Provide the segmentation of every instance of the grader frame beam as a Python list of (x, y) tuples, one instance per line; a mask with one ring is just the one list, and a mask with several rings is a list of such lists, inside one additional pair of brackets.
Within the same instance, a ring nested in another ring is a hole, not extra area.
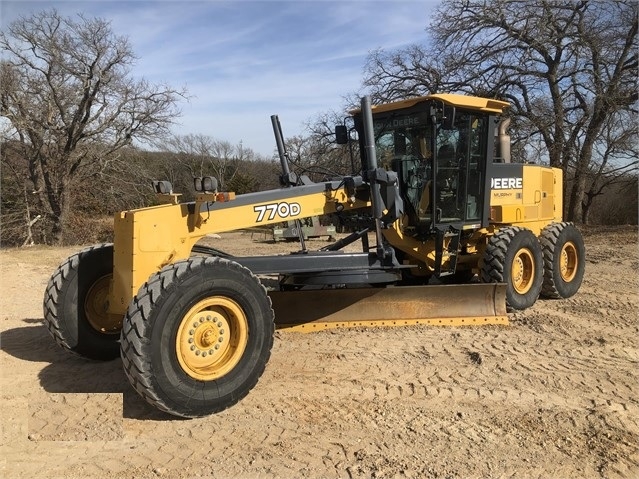
[[(165, 205), (121, 212), (114, 218), (114, 271), (109, 308), (109, 314), (124, 314), (131, 300), (150, 275), (167, 265), (189, 257), (195, 243), (206, 235), (277, 223), (287, 219), (296, 219), (319, 215), (370, 207), (370, 202), (366, 199), (354, 198), (340, 180), (277, 190), (239, 195), (233, 200), (226, 202), (197, 202)], [(361, 178), (356, 177), (353, 182), (361, 184)]]

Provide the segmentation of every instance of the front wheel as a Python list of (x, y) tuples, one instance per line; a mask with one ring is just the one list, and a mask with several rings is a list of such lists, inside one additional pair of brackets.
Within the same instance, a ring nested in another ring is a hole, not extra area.
[(121, 341), (121, 352), (125, 372), (133, 386), (147, 402), (170, 414), (183, 417), (198, 417), (221, 411), (236, 403), (254, 387), (265, 368), (273, 344), (274, 314), (265, 289), (249, 270), (232, 261), (220, 258), (193, 257), (168, 266), (152, 276), (133, 300), (124, 319)]
[(522, 310), (532, 306), (539, 296), (542, 287), (543, 275), (543, 261), (541, 247), (537, 238), (531, 231), (520, 227), (508, 227), (500, 230), (490, 238), (484, 255), (481, 273), (482, 282), (506, 283), (506, 301), (508, 309)]
[(540, 240), (542, 245), (544, 262), (544, 280), (541, 295), (547, 298), (567, 298), (573, 296), (581, 286), (585, 268), (585, 248), (582, 236), (572, 223), (563, 222), (550, 224), (542, 232)]

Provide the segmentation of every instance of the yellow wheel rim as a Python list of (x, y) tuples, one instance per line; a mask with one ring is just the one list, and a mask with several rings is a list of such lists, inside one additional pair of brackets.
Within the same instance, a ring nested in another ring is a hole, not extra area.
[(567, 283), (573, 280), (576, 276), (578, 264), (578, 259), (577, 248), (573, 242), (567, 242), (563, 247), (560, 254), (560, 272), (562, 280)]
[(534, 260), (532, 253), (527, 249), (520, 249), (515, 256), (512, 264), (511, 273), (511, 280), (515, 291), (519, 294), (526, 294), (532, 287), (535, 275)]
[(176, 352), (179, 363), (184, 372), (194, 379), (205, 381), (215, 380), (229, 373), (239, 362), (244, 353), (248, 340), (248, 322), (245, 314), (241, 307), (234, 301), (225, 297), (216, 296), (207, 298), (197, 303), (184, 315), (177, 331), (176, 344)]
[(96, 331), (106, 334), (119, 334), (122, 326), (122, 316), (110, 314), (108, 313), (109, 303), (109, 291), (112, 275), (110, 274), (97, 280), (91, 287), (87, 293), (84, 306), (86, 318), (89, 323)]

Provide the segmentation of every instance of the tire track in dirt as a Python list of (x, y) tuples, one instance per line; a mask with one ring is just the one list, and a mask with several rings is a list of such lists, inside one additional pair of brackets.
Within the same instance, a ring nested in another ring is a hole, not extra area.
[[(611, 378), (609, 370), (627, 371), (628, 366), (637, 362), (624, 351), (620, 356), (613, 348), (605, 355), (600, 355), (605, 346), (599, 342), (591, 343), (589, 348), (560, 348), (556, 340), (543, 338), (536, 334), (530, 338), (521, 338), (527, 328), (514, 324), (516, 341), (510, 336), (512, 330), (503, 335), (496, 335), (487, 342), (487, 335), (463, 330), (453, 335), (461, 345), (456, 348), (440, 346), (447, 341), (429, 342), (430, 331), (415, 331), (426, 336), (425, 345), (396, 354), (388, 352), (373, 355), (370, 350), (380, 349), (377, 342), (369, 337), (364, 342), (365, 348), (352, 347), (355, 343), (349, 339), (335, 349), (336, 356), (351, 361), (365, 360), (369, 365), (365, 374), (358, 377), (334, 374), (331, 382), (324, 381), (323, 386), (331, 385), (330, 397), (339, 394), (340, 386), (347, 382), (354, 386), (361, 400), (371, 404), (384, 404), (400, 399), (405, 403), (410, 400), (428, 400), (430, 407), (439, 408), (443, 403), (459, 403), (465, 401), (491, 401), (526, 407), (543, 405), (543, 410), (554, 411), (558, 408), (563, 412), (554, 414), (554, 423), (568, 423), (569, 427), (591, 429), (587, 442), (582, 436), (579, 441), (558, 437), (553, 443), (558, 450), (574, 455), (574, 450), (592, 441), (603, 428), (611, 428), (619, 439), (614, 447), (610, 444), (599, 449), (603, 451), (625, 450), (632, 468), (637, 466), (636, 449), (627, 423), (619, 424), (619, 413), (629, 413), (633, 418), (638, 416), (637, 402), (632, 393), (633, 377), (622, 373)], [(385, 375), (382, 380), (374, 374), (402, 359), (409, 366), (416, 366), (414, 358), (420, 358), (422, 367), (428, 368), (428, 361), (434, 359), (439, 368), (435, 373), (424, 374), (415, 370), (403, 375)], [(625, 455), (619, 453), (601, 454), (609, 458), (597, 466), (597, 471), (615, 470), (623, 476), (628, 472), (627, 467), (619, 463)], [(573, 416), (581, 408), (588, 410), (598, 409), (602, 424), (577, 423)], [(470, 351), (482, 358), (481, 365), (470, 367)], [(384, 334), (386, 351), (394, 350), (387, 336), (393, 334)], [(639, 430), (636, 421), (631, 421), (630, 428), (635, 434)], [(454, 423), (446, 422), (442, 428), (449, 431)], [(501, 381), (517, 387), (500, 387)], [(575, 398), (574, 390), (580, 390), (582, 394)], [(520, 418), (514, 418), (511, 424), (519, 424)], [(611, 423), (617, 423), (616, 429), (611, 427)], [(467, 437), (468, 430), (464, 430), (463, 437)], [(374, 408), (368, 417), (374, 417)], [(442, 364), (451, 365), (441, 369)], [(358, 422), (366, 422), (363, 417)]]
[(28, 439), (34, 441), (114, 441), (123, 439), (123, 421), (115, 419), (122, 416), (122, 394), (76, 394), (53, 394), (43, 395), (36, 401), (29, 401)]
[[(602, 395), (615, 395), (622, 399), (627, 397), (614, 391), (620, 387), (628, 393), (632, 391), (632, 376), (611, 377), (606, 371), (626, 366), (630, 358), (623, 356), (616, 358), (614, 354), (601, 355), (602, 346), (594, 345), (595, 352), (588, 348), (558, 349), (555, 341), (536, 338), (528, 343), (520, 340), (514, 344), (508, 339), (508, 334), (487, 340), (485, 335), (462, 330), (459, 335), (467, 336), (455, 350), (450, 346), (421, 345), (439, 366), (435, 372), (430, 368), (427, 361), (421, 365), (423, 369), (410, 369), (408, 374), (382, 374), (383, 369), (399, 363), (410, 366), (412, 362), (408, 358), (424, 354), (422, 348), (415, 351), (396, 349), (397, 353), (389, 352), (374, 354), (369, 349), (376, 349), (377, 345), (374, 339), (367, 338), (365, 348), (355, 348), (350, 340), (349, 347), (338, 345), (334, 353), (345, 358), (342, 365), (336, 364), (330, 380), (323, 381), (323, 388), (331, 387), (329, 394), (339, 394), (343, 384), (348, 383), (361, 398), (369, 400), (386, 399), (442, 397), (464, 398), (471, 397), (500, 400), (514, 396), (519, 401), (535, 401), (538, 396), (547, 396), (550, 388), (557, 392), (551, 396), (559, 405), (574, 399), (567, 399), (562, 391), (583, 389), (583, 403), (587, 404), (592, 384), (584, 385), (584, 378), (596, 378), (596, 387)], [(364, 373), (351, 376), (341, 372), (348, 363), (364, 361), (369, 365)], [(632, 399), (622, 403), (622, 407), (636, 406), (638, 401)], [(470, 357), (472, 351), (483, 363), (476, 365)], [(502, 382), (508, 384), (517, 384), (517, 391), (509, 387), (500, 387)], [(303, 364), (298, 367), (308, 372), (310, 366)], [(432, 333), (425, 329), (421, 334), (428, 335)], [(385, 334), (383, 341), (389, 343)]]

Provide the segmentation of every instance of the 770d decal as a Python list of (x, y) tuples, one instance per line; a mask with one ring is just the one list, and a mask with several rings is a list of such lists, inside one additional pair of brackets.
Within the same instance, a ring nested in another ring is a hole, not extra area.
[(294, 202), (291, 203), (285, 202), (275, 203), (254, 206), (254, 210), (257, 214), (256, 222), (261, 222), (265, 220), (272, 221), (277, 216), (284, 219), (290, 216), (296, 216), (300, 214), (301, 208), (299, 204)]

